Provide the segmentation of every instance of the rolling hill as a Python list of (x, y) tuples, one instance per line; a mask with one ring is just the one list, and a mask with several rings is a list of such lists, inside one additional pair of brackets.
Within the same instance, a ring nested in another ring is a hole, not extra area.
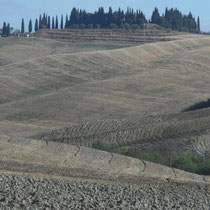
[[(0, 208), (25, 209), (29, 207), (33, 209), (47, 208), (52, 209), (66, 209), (70, 207), (74, 209), (160, 209), (185, 208), (208, 209), (210, 204), (210, 181), (208, 176), (201, 176), (139, 159), (131, 158), (117, 154), (124, 146), (133, 148), (140, 154), (144, 152), (159, 152), (163, 154), (173, 152), (181, 154), (192, 149), (201, 156), (210, 151), (210, 108), (188, 112), (182, 111), (197, 102), (206, 101), (210, 96), (210, 67), (210, 37), (206, 36), (190, 34), (167, 34), (163, 31), (148, 35), (150, 43), (142, 44), (142, 32), (136, 31), (137, 34), (126, 34), (121, 31), (114, 31), (111, 36), (109, 31), (87, 31), (85, 36), (77, 31), (56, 31), (52, 33), (48, 31), (42, 31), (33, 38), (12, 38), (0, 39), (0, 92)], [(112, 147), (111, 152), (98, 151), (90, 147), (97, 141), (101, 141)], [(96, 40), (91, 36), (96, 33)]]
[(72, 124), (98, 120), (130, 118), (140, 116), (155, 115), (177, 113), (196, 102), (209, 98), (209, 66), (210, 60), (208, 54), (210, 47), (209, 37), (204, 36), (190, 35), (190, 37), (182, 37), (182, 40), (166, 42), (160, 42), (120, 49), (112, 50), (60, 54), (44, 56), (6, 65), (0, 67), (0, 86), (1, 90), (0, 105), (1, 126), (6, 135), (11, 135), (28, 136), (39, 132), (67, 126)]
[(80, 124), (48, 132), (33, 136), (32, 138), (71, 144), (79, 146), (85, 146), (92, 147), (93, 144), (99, 141), (104, 142), (112, 148), (112, 151), (120, 151), (120, 148), (127, 146), (132, 148), (140, 154), (144, 152), (158, 152), (164, 155), (168, 153), (174, 153), (181, 154), (187, 151), (194, 151), (201, 155), (210, 152), (210, 109), (203, 109), (203, 110), (185, 113), (174, 114), (158, 116), (143, 117), (134, 119), (114, 120), (106, 120), (97, 122)]

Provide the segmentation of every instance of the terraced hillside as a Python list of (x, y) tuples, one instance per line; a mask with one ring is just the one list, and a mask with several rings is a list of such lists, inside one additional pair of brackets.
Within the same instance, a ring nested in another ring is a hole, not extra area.
[(78, 42), (99, 43), (106, 43), (134, 45), (138, 44), (155, 42), (160, 41), (168, 41), (177, 39), (173, 36), (183, 34), (178, 32), (157, 28), (156, 26), (150, 26), (149, 24), (146, 30), (135, 30), (117, 29), (113, 30), (109, 29), (76, 29), (54, 30), (41, 30), (35, 34), (37, 37), (41, 37), (46, 38), (59, 40), (80, 43)]

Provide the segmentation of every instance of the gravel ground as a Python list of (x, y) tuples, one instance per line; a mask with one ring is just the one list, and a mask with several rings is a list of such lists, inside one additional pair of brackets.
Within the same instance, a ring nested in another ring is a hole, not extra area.
[(209, 185), (196, 185), (171, 183), (145, 184), (138, 186), (128, 186), (120, 184), (100, 183), (78, 181), (40, 178), (32, 178), (9, 175), (0, 175), (0, 209), (82, 209), (191, 209), (210, 209), (210, 189)]

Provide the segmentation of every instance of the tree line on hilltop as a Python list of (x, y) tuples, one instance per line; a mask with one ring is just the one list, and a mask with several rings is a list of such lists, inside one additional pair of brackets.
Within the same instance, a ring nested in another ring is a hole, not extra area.
[(166, 8), (164, 13), (161, 15), (156, 7), (153, 12), (150, 20), (147, 20), (144, 14), (140, 9), (135, 11), (131, 8), (127, 8), (127, 11), (121, 10), (120, 7), (117, 11), (113, 11), (110, 6), (108, 12), (105, 12), (103, 7), (101, 7), (93, 13), (88, 13), (84, 10), (73, 8), (69, 17), (67, 14), (66, 16), (64, 25), (64, 17), (65, 16), (61, 15), (60, 24), (59, 26), (58, 16), (52, 18), (46, 14), (40, 15), (38, 20), (36, 18), (35, 27), (35, 31), (38, 31), (40, 29), (62, 29), (75, 28), (73, 29), (82, 28), (102, 28), (113, 29), (117, 28), (128, 29), (140, 29), (144, 28), (144, 23), (151, 23), (156, 24), (169, 29), (188, 32), (199, 33), (200, 31), (200, 20), (198, 16), (197, 21), (193, 16), (190, 11), (188, 15), (184, 15), (177, 9), (170, 9)]
[[(135, 10), (128, 7), (126, 11), (119, 9), (114, 12), (110, 6), (108, 12), (105, 12), (104, 8), (100, 7), (98, 10), (93, 13), (87, 12), (84, 10), (73, 8), (70, 15), (66, 15), (64, 21), (64, 17), (62, 14), (60, 20), (59, 20), (58, 16), (52, 17), (52, 18), (45, 13), (35, 20), (34, 29), (32, 26), (32, 20), (29, 21), (28, 27), (28, 31), (30, 34), (33, 30), (36, 32), (42, 29), (71, 29), (69, 28), (78, 29), (82, 29), (87, 28), (92, 29), (96, 28), (97, 29), (101, 28), (108, 29), (144, 29), (144, 24), (149, 23), (156, 24), (168, 29), (187, 32), (198, 33), (200, 32), (200, 20), (198, 16), (197, 21), (190, 11), (188, 15), (184, 15), (177, 9), (170, 9), (166, 8), (164, 13), (161, 16), (157, 8), (155, 8), (152, 14), (151, 19), (147, 20), (144, 14), (141, 10)], [(22, 19), (21, 26), (21, 33), (25, 33), (25, 28), (24, 19)], [(3, 35), (9, 35), (7, 33)]]

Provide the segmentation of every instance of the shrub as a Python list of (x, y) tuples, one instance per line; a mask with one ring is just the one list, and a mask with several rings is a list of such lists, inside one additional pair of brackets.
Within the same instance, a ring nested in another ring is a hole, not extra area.
[(106, 151), (111, 151), (111, 147), (103, 142), (99, 141), (96, 142), (92, 144), (92, 148), (99, 150)]
[(78, 24), (73, 24), (72, 29), (78, 29), (79, 28)]
[(136, 24), (132, 24), (131, 27), (131, 28), (137, 30), (135, 29), (140, 29), (140, 25)]
[(92, 24), (88, 24), (87, 27), (89, 29), (93, 29), (93, 25)]
[(124, 25), (125, 29), (130, 29), (131, 28), (130, 24), (127, 23)]
[(115, 24), (110, 24), (110, 29), (117, 29), (119, 27)]
[(121, 153), (123, 155), (131, 157), (135, 157), (135, 152), (133, 148), (127, 147), (122, 147), (121, 150), (120, 154)]
[(200, 159), (197, 154), (196, 154), (192, 152), (189, 152), (184, 155), (178, 157), (174, 160), (172, 162), (172, 167), (176, 168), (190, 172), (195, 173), (198, 171), (198, 167), (200, 163), (201, 160)]
[(148, 161), (161, 164), (162, 163), (162, 159), (161, 155), (157, 152), (149, 153), (151, 152), (146, 152), (142, 154), (141, 157), (143, 159), (147, 161)]
[[(201, 157), (195, 153), (191, 152), (191, 151), (179, 156), (177, 154), (176, 156), (171, 154), (169, 155), (170, 159), (170, 161), (167, 160), (167, 157), (163, 157), (160, 153), (156, 152), (145, 152), (139, 156), (133, 148), (126, 146), (121, 148), (120, 153), (120, 154), (131, 157), (137, 157), (144, 160), (164, 165), (193, 173), (196, 173), (202, 175), (210, 175), (210, 155), (206, 154), (206, 156), (205, 157)], [(111, 146), (110, 146), (105, 143), (101, 141), (98, 141), (92, 144), (92, 148), (99, 150), (110, 152), (111, 150)]]
[(203, 159), (199, 165), (197, 171), (195, 172), (201, 175), (210, 175), (210, 159), (204, 158)]
[(84, 24), (80, 24), (79, 28), (81, 29), (85, 29), (86, 27), (86, 25)]
[(99, 24), (96, 24), (95, 27), (96, 29), (100, 29), (101, 28)]
[(146, 152), (141, 155), (141, 159), (152, 162), (162, 164), (167, 166), (176, 168), (182, 170), (202, 175), (210, 175), (210, 158), (207, 154), (205, 157), (201, 157), (195, 153), (194, 153), (190, 151), (185, 154), (180, 156), (176, 156), (176, 157), (173, 155), (170, 161), (165, 161), (166, 157), (162, 157), (158, 152), (152, 152), (154, 153), (148, 152)]

